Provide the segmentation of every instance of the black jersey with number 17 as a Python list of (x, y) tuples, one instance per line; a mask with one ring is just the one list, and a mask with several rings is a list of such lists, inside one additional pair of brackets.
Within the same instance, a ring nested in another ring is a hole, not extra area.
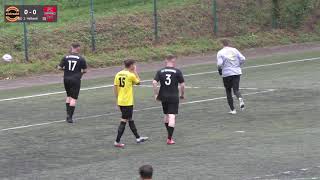
[(155, 80), (158, 82), (160, 82), (160, 89), (158, 97), (158, 101), (159, 100), (163, 102), (179, 102), (179, 83), (184, 83), (184, 78), (182, 73), (179, 69), (171, 67), (166, 67), (161, 69), (157, 72), (157, 73), (154, 79)]
[(64, 78), (67, 79), (71, 79), (80, 80), (82, 76), (82, 71), (83, 69), (87, 69), (87, 65), (85, 59), (82, 57), (76, 54), (72, 54), (65, 56), (61, 61), (59, 66), (63, 68), (64, 68)]

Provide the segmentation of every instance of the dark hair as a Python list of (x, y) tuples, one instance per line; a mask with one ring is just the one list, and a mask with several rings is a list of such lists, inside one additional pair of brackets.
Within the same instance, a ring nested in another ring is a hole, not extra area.
[(230, 42), (230, 40), (228, 39), (222, 39), (221, 42), (223, 45), (224, 46), (229, 46)]
[(166, 56), (166, 60), (170, 60), (169, 61), (177, 58), (177, 56), (171, 54)]
[(78, 43), (72, 43), (71, 46), (73, 48), (79, 48), (80, 46), (80, 44)]
[(136, 61), (132, 59), (126, 59), (128, 60), (124, 60), (124, 64), (125, 68), (129, 68), (130, 66), (136, 63)]
[(141, 178), (146, 179), (151, 179), (153, 175), (153, 169), (151, 165), (144, 165), (139, 168), (139, 173), (141, 177)]

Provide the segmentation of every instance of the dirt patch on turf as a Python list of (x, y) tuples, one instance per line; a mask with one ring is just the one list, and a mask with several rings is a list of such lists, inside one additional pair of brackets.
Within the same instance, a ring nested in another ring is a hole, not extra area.
[[(305, 44), (295, 44), (283, 46), (268, 47), (262, 48), (256, 48), (244, 50), (243, 53), (248, 59), (253, 58), (268, 56), (276, 54), (287, 54), (301, 52), (316, 51), (320, 51), (320, 43), (307, 43)], [(21, 88), (22, 87), (30, 87), (34, 86), (41, 85), (53, 84), (62, 82), (62, 74), (54, 74), (50, 73), (50, 74), (38, 76), (32, 76), (23, 78), (19, 78), (10, 80), (0, 80), (0, 90)], [(180, 57), (178, 63), (178, 67), (184, 67), (202, 64), (212, 64), (212, 69), (215, 69), (216, 54), (204, 54), (204, 55), (185, 57)], [(90, 69), (88, 74), (85, 75), (84, 79), (91, 79), (107, 77), (113, 76), (117, 72), (121, 69), (121, 66), (113, 66), (113, 67), (94, 69)], [(139, 72), (145, 72), (155, 71), (163, 66), (163, 62), (150, 62), (148, 63), (143, 63), (139, 64)]]

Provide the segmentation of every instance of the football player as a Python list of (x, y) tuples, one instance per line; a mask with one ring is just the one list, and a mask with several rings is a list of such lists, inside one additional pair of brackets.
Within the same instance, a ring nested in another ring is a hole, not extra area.
[[(176, 115), (178, 114), (179, 106), (179, 99), (184, 99), (185, 87), (184, 79), (183, 75), (181, 71), (175, 67), (176, 65), (176, 61), (177, 57), (173, 55), (168, 55), (165, 60), (165, 67), (161, 69), (157, 72), (153, 81), (154, 96), (157, 101), (161, 101), (163, 109), (164, 117), (164, 122), (168, 133), (167, 144), (170, 145), (175, 144), (175, 142), (172, 137), (173, 137), (174, 127), (175, 129)], [(158, 90), (158, 85), (160, 82), (160, 90)], [(180, 86), (180, 95), (179, 92), (179, 84)]]
[(118, 132), (114, 146), (122, 148), (126, 145), (120, 142), (122, 136), (125, 130), (126, 124), (128, 123), (131, 130), (136, 138), (136, 142), (139, 143), (143, 142), (149, 139), (147, 138), (149, 137), (142, 137), (138, 134), (136, 126), (134, 120), (132, 119), (133, 115), (134, 97), (133, 89), (133, 85), (139, 85), (140, 83), (140, 79), (136, 69), (136, 62), (133, 60), (129, 59), (124, 61), (124, 66), (125, 66), (123, 70), (117, 73), (114, 79), (114, 92), (116, 97), (117, 103), (122, 114), (119, 127), (118, 128)]
[(66, 106), (67, 116), (66, 121), (69, 123), (73, 123), (73, 116), (75, 109), (76, 103), (79, 95), (81, 84), (81, 79), (83, 75), (87, 72), (87, 65), (86, 61), (83, 57), (79, 55), (80, 51), (80, 44), (74, 42), (71, 46), (71, 50), (70, 54), (63, 57), (59, 65), (58, 64), (58, 69), (63, 70), (64, 72), (64, 85), (66, 92), (67, 96), (66, 101)]
[(237, 49), (229, 46), (229, 40), (225, 39), (224, 39), (220, 42), (222, 43), (224, 47), (217, 54), (217, 65), (219, 73), (223, 78), (223, 81), (226, 92), (227, 98), (228, 103), (231, 111), (229, 113), (235, 115), (237, 112), (234, 106), (233, 102), (232, 89), (234, 94), (238, 99), (240, 104), (240, 110), (244, 110), (245, 106), (244, 101), (241, 94), (239, 90), (240, 79), (242, 72), (241, 66), (245, 63), (245, 59), (246, 59)]

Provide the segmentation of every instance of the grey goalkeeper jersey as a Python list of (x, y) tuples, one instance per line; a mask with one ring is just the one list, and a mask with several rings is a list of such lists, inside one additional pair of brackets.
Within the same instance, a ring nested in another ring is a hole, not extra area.
[(236, 75), (240, 75), (242, 74), (241, 65), (243, 65), (245, 61), (246, 58), (235, 48), (229, 47), (225, 47), (219, 51), (217, 55), (217, 66), (222, 69), (222, 77), (226, 77)]

